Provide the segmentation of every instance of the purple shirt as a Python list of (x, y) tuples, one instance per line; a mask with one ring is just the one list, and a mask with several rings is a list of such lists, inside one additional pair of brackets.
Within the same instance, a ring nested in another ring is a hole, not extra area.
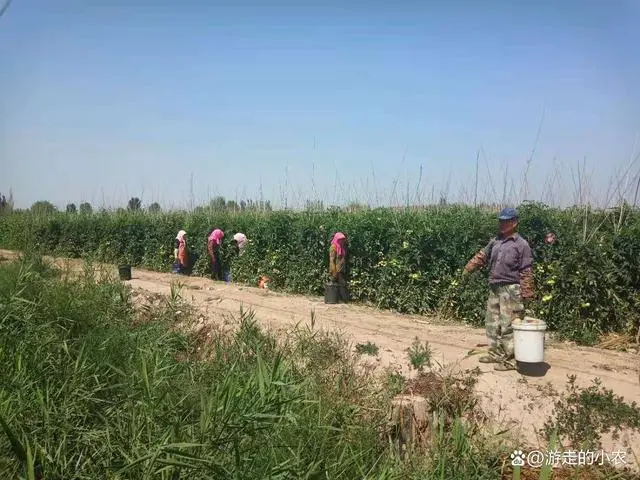
[(524, 270), (532, 267), (533, 260), (531, 249), (527, 241), (518, 234), (503, 239), (499, 238), (492, 239), (484, 249), (485, 257), (490, 268), (489, 284), (520, 284), (520, 273)]

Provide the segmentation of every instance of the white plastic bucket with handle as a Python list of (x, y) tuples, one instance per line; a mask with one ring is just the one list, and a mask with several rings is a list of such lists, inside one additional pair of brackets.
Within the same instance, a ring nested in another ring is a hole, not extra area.
[(515, 360), (519, 362), (528, 363), (540, 363), (544, 362), (545, 339), (547, 324), (542, 320), (529, 317), (526, 317), (522, 320), (518, 319), (512, 323), (515, 355)]

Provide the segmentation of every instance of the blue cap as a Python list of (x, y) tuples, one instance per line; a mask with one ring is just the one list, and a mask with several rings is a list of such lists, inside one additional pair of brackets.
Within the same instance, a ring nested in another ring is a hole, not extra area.
[(498, 217), (499, 220), (510, 220), (517, 219), (518, 217), (517, 211), (513, 208), (504, 208), (500, 213)]

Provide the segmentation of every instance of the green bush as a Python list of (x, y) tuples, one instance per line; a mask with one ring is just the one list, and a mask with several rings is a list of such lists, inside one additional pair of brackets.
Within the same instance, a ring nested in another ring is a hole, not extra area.
[[(117, 262), (126, 257), (132, 265), (168, 272), (172, 261), (173, 241), (178, 230), (186, 229), (190, 246), (200, 256), (193, 272), (207, 274), (206, 235), (214, 228), (222, 228), (227, 234), (223, 257), (235, 280), (255, 285), (261, 275), (271, 277), (270, 288), (296, 293), (322, 295), (327, 270), (329, 240), (335, 231), (344, 231), (350, 238), (350, 287), (353, 300), (407, 313), (437, 313), (482, 326), (487, 292), (485, 274), (477, 274), (464, 282), (459, 282), (459, 272), (471, 256), (487, 243), (496, 230), (495, 212), (458, 206), (406, 211), (379, 209), (350, 213), (336, 209), (321, 212), (223, 213), (201, 211), (147, 214), (140, 212), (101, 213), (90, 215), (69, 215), (62, 213), (47, 216), (24, 213), (0, 217), (0, 246), (16, 249), (35, 246), (42, 252), (73, 257), (91, 256), (102, 261)], [(522, 235), (531, 243), (536, 261), (537, 300), (532, 305), (535, 315), (543, 319), (562, 336), (587, 344), (593, 343), (600, 334), (608, 332), (635, 332), (639, 327), (640, 285), (640, 213), (629, 210), (619, 226), (619, 214), (581, 209), (558, 210), (537, 204), (520, 205)], [(236, 259), (228, 247), (232, 235), (239, 231), (246, 233), (250, 242), (243, 256)], [(544, 236), (549, 229), (557, 234), (560, 243), (550, 246), (544, 244)]]

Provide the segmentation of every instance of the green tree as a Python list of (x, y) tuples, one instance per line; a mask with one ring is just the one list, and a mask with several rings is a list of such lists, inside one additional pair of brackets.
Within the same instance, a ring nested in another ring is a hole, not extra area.
[(68, 203), (66, 207), (66, 212), (69, 214), (73, 214), (77, 213), (77, 208), (75, 204), (76, 203)]
[(93, 210), (91, 204), (87, 202), (84, 202), (80, 204), (79, 208), (79, 212), (82, 214), (91, 214)]
[(210, 205), (209, 205), (211, 210), (218, 212), (226, 211), (227, 205), (227, 203), (225, 197), (221, 196), (217, 196), (210, 201)]
[(148, 211), (151, 213), (157, 213), (161, 212), (161, 207), (159, 203), (155, 202), (148, 207)]
[(0, 195), (0, 214), (2, 215), (6, 215), (11, 213), (14, 211), (13, 206), (13, 202), (12, 193), (10, 190), (8, 199), (4, 194)]
[(131, 211), (138, 211), (142, 208), (142, 204), (141, 200), (137, 197), (133, 197), (129, 200), (128, 204), (127, 209)]
[(31, 212), (40, 215), (50, 215), (56, 212), (57, 208), (49, 201), (36, 201), (31, 207)]

